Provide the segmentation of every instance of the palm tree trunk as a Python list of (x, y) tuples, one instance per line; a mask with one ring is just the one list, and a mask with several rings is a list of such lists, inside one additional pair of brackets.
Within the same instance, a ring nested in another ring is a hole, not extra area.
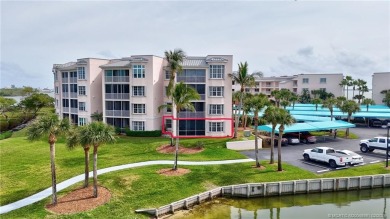
[[(256, 163), (256, 167), (260, 167), (259, 159), (258, 154), (259, 154), (258, 149), (258, 128), (257, 130), (258, 123), (258, 119), (256, 115), (255, 120), (255, 149)], [(259, 112), (254, 112), (257, 113)]]
[[(175, 158), (174, 163), (173, 170), (177, 170), (178, 155), (179, 145), (179, 118), (177, 115), (176, 126), (176, 131), (177, 129), (176, 137), (177, 135), (175, 146)], [(178, 113), (178, 110), (177, 111)]]
[(274, 140), (275, 132), (275, 128), (273, 125), (271, 135), (271, 148), (270, 152), (271, 150), (270, 154), (271, 152), (270, 157), (270, 164), (273, 164), (274, 162)]
[(55, 143), (51, 143), (50, 146), (50, 153), (51, 165), (52, 183), (52, 204), (55, 205), (57, 204), (57, 198), (56, 181), (56, 175), (55, 158)]
[(84, 148), (85, 158), (85, 173), (84, 188), (88, 187), (89, 183), (89, 147), (85, 147), (87, 148)]
[(281, 149), (282, 139), (283, 131), (279, 130), (278, 146), (278, 171), (282, 171), (282, 162)]
[(333, 121), (333, 111), (332, 110), (330, 111), (331, 115), (331, 121)]
[(97, 179), (97, 158), (98, 146), (94, 145), (93, 156), (94, 156), (93, 171), (93, 176), (94, 192), (94, 196), (95, 198), (98, 197)]
[[(243, 116), (242, 108), (243, 100), (243, 92), (241, 92), (240, 99), (240, 107), (239, 114), (240, 112)], [(236, 125), (238, 131), (238, 122)]]
[[(349, 135), (349, 128), (347, 128), (346, 131), (346, 137), (345, 135), (346, 139)], [(350, 123), (350, 117), (352, 116), (348, 115), (348, 123)]]

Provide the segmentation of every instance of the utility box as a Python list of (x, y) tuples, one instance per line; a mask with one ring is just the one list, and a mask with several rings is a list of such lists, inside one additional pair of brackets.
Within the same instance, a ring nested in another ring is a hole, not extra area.
[(249, 130), (244, 130), (244, 137), (250, 137), (251, 135), (251, 131)]

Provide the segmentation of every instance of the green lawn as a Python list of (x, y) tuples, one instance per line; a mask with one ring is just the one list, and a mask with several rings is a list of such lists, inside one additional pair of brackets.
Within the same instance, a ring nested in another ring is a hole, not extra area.
[[(320, 131), (314, 132), (316, 131), (311, 131), (313, 132), (309, 132), (313, 135), (316, 136), (325, 136), (323, 135), (329, 136), (329, 132)], [(337, 137), (340, 138), (345, 138), (345, 129), (339, 129), (341, 130), (337, 130)], [(349, 135), (349, 139), (357, 139), (360, 137), (350, 131)]]
[[(250, 168), (253, 163), (207, 166), (185, 166), (192, 172), (181, 177), (170, 177), (162, 176), (156, 173), (158, 169), (172, 167), (168, 165), (158, 165), (117, 171), (99, 176), (99, 184), (109, 189), (113, 195), (110, 202), (92, 211), (78, 214), (60, 216), (51, 214), (44, 209), (44, 205), (50, 202), (50, 196), (42, 201), (1, 216), (4, 218), (106, 218), (147, 218), (146, 215), (135, 214), (134, 210), (141, 208), (151, 208), (158, 207), (183, 198), (205, 191), (218, 186), (254, 182), (263, 182), (326, 177), (331, 177), (365, 175), (390, 173), (383, 168), (383, 163), (331, 172), (319, 175), (287, 164), (283, 165), (285, 172), (276, 172), (277, 165), (269, 165), (263, 162), (268, 167), (264, 170)], [(23, 131), (15, 133), (11, 138), (0, 141), (0, 160), (1, 164), (0, 173), (0, 201), (2, 205), (18, 200), (50, 187), (50, 174), (49, 147), (46, 140), (31, 143), (26, 140)], [(99, 153), (98, 167), (103, 168), (111, 166), (142, 161), (163, 159), (168, 160), (173, 160), (173, 155), (159, 154), (155, 149), (160, 145), (170, 143), (168, 138), (147, 138), (119, 137), (117, 144), (101, 146)], [(56, 146), (56, 158), (58, 182), (83, 173), (83, 152), (81, 148), (71, 151), (66, 149), (62, 138)], [(211, 140), (201, 139), (205, 144), (205, 150), (199, 154), (187, 155), (180, 155), (178, 160), (211, 160), (240, 159), (245, 157), (238, 152), (227, 150), (225, 146), (226, 139), (215, 139)], [(198, 139), (193, 140), (181, 140), (184, 146), (192, 146)], [(73, 189), (82, 186), (79, 184), (60, 192), (60, 197)]]

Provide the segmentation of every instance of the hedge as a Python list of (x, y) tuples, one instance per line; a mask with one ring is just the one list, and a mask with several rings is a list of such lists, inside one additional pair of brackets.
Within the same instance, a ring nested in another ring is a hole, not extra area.
[(125, 132), (127, 136), (138, 137), (160, 137), (162, 134), (161, 130), (145, 131), (134, 131), (127, 129), (126, 128)]
[(13, 132), (11, 131), (6, 131), (8, 132), (1, 133), (0, 136), (0, 140), (6, 139), (11, 137)]

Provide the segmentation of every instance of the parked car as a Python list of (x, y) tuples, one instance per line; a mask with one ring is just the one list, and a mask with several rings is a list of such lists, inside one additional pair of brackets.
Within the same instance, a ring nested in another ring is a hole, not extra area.
[(336, 150), (336, 153), (338, 153), (346, 155), (351, 157), (353, 159), (350, 162), (351, 165), (362, 164), (364, 163), (363, 157), (360, 155), (352, 151), (348, 150)]
[(346, 166), (347, 164), (351, 164), (352, 160), (352, 157), (340, 153), (336, 153), (336, 152), (333, 148), (325, 147), (317, 147), (313, 149), (308, 149), (304, 150), (303, 155), (304, 160), (308, 161), (312, 160), (322, 162), (329, 163), (330, 167), (335, 168), (339, 166)]
[[(286, 138), (282, 138), (282, 141), (281, 146), (287, 146), (288, 144), (288, 139)], [(279, 137), (275, 136), (274, 143), (274, 147), (277, 147), (278, 145), (278, 138)]]
[(369, 126), (374, 127), (381, 127), (382, 125), (382, 121), (378, 119), (372, 118), (374, 119), (370, 119), (369, 122)]
[(298, 133), (287, 133), (286, 136), (293, 137), (300, 139), (300, 142), (307, 143), (305, 144), (310, 143), (316, 143), (317, 140), (315, 136), (312, 135), (308, 132), (302, 132)]
[(382, 125), (386, 126), (389, 122), (390, 124), (390, 119), (385, 119), (387, 120), (383, 120)]
[(300, 140), (296, 137), (286, 134), (282, 136), (288, 140), (288, 144), (295, 145), (300, 143)]
[(387, 155), (388, 156), (390, 156), (390, 138), (388, 139), (385, 138), (387, 137), (375, 137), (371, 139), (364, 139), (360, 141), (360, 149), (363, 153), (372, 152), (376, 149), (379, 150), (387, 150), (387, 146), (389, 149)]

